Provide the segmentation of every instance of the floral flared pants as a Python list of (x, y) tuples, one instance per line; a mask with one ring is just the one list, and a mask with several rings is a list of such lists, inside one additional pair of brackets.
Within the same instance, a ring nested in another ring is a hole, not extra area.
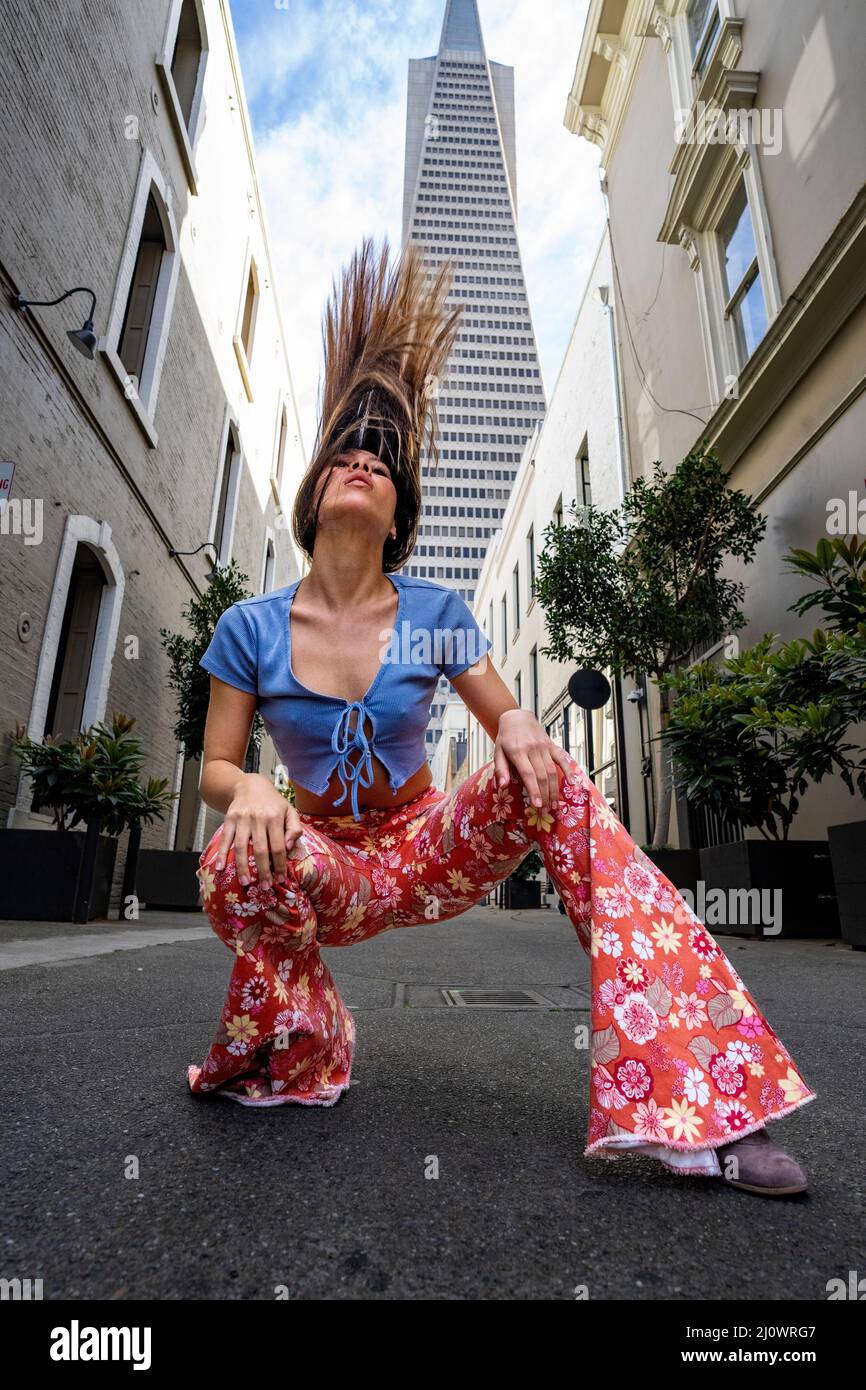
[(351, 816), (299, 816), (304, 827), (288, 858), (286, 883), (263, 890), (256, 881), (240, 886), (231, 850), (222, 872), (213, 871), (220, 831), (216, 831), (199, 860), (203, 906), (216, 933), (236, 956), (219, 1026), (203, 1065), (187, 1067), (189, 1087), (253, 1106), (285, 1104), (333, 1105), (349, 1086), (356, 1027), (320, 954), (320, 946), (353, 945), (387, 930), (450, 919), (477, 903), (536, 847), (591, 963), (590, 1095), (586, 1155), (615, 1157), (624, 1150), (646, 1154), (681, 1172), (715, 1177), (720, 1171), (715, 1149), (816, 1098), (786, 1049), (722, 950), (675, 888), (638, 847), (575, 759), (568, 774), (559, 768), (560, 804), (546, 813), (534, 806), (516, 773), (499, 787), (491, 760), (447, 794), (432, 786), (397, 808), (365, 810), (359, 823)]

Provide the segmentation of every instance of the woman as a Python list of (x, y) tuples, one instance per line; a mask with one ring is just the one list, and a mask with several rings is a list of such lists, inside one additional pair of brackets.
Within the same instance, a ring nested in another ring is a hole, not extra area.
[[(797, 1163), (770, 1141), (764, 1125), (815, 1098), (731, 964), (684, 900), (633, 841), (582, 769), (513, 698), (486, 655), (491, 645), (461, 598), (443, 585), (398, 573), (414, 548), (420, 509), (420, 455), (423, 439), (435, 461), (436, 405), (430, 394), (453, 346), (460, 309), (446, 308), (449, 267), (428, 282), (415, 246), (406, 249), (395, 271), (364, 241), (325, 314), (325, 387), (314, 459), (300, 487), (293, 513), (294, 538), (312, 561), (307, 575), (283, 589), (236, 604), (222, 615), (202, 664), (212, 675), (201, 784), (203, 800), (226, 817), (200, 858), (204, 907), (215, 930), (236, 956), (220, 1026), (202, 1066), (188, 1067), (189, 1087), (254, 1106), (335, 1103), (349, 1085), (355, 1026), (320, 955), (320, 947), (357, 943), (390, 928), (455, 917), (483, 897), (536, 846), (592, 964), (592, 1036), (588, 1156), (641, 1151), (681, 1173), (715, 1176), (751, 1192), (777, 1196), (804, 1190), (807, 1182)], [(433, 787), (424, 747), (430, 702), (442, 672), (495, 743), (493, 757), (448, 795)], [(259, 708), (295, 789), (294, 807), (267, 777), (242, 771), (254, 712)]]

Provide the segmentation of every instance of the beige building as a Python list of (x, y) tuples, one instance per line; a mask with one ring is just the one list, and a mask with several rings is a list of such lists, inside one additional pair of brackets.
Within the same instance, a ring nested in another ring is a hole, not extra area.
[[(746, 645), (768, 630), (790, 637), (815, 627), (787, 610), (803, 586), (784, 570), (780, 557), (792, 547), (814, 549), (840, 499), (863, 494), (866, 409), (866, 104), (863, 99), (866, 45), (862, 6), (818, 0), (591, 0), (564, 121), (574, 133), (597, 144), (609, 205), (627, 456), (634, 477), (660, 459), (671, 468), (704, 437), (716, 448), (734, 486), (750, 494), (769, 521), (756, 561), (743, 571), (749, 625), (739, 636)], [(828, 823), (862, 818), (862, 805), (830, 781), (806, 796), (796, 827), (798, 839), (823, 834)], [(681, 805), (679, 838), (687, 843), (691, 827)]]
[[(534, 596), (538, 557), (545, 546), (546, 527), (575, 521), (581, 507), (591, 503), (608, 510), (620, 504), (629, 474), (621, 419), (620, 366), (615, 317), (609, 238), (604, 232), (591, 268), (545, 419), (525, 449), (502, 525), (492, 540), (480, 575), (474, 611), (476, 618), (493, 642), (491, 657), (520, 705), (534, 712), (549, 734), (585, 767), (636, 838), (645, 838), (647, 821), (646, 789), (640, 766), (642, 712), (630, 697), (633, 682), (612, 683), (612, 698), (601, 708), (591, 712), (576, 704), (567, 686), (578, 664), (565, 664), (544, 654), (547, 639), (543, 613)], [(470, 768), (474, 770), (492, 756), (493, 743), (475, 718), (470, 719)]]
[[(6, 123), (0, 158), (4, 208), (0, 237), (0, 273), (8, 299), (0, 315), (0, 388), (4, 457), (16, 465), (0, 543), (3, 729), (26, 723), (31, 737), (70, 733), (120, 711), (134, 716), (147, 755), (146, 774), (165, 777), (181, 795), (170, 820), (145, 830), (145, 847), (199, 849), (212, 821), (198, 798), (198, 763), (185, 764), (173, 734), (176, 710), (159, 629), (184, 630), (182, 607), (205, 589), (214, 566), (236, 559), (254, 592), (288, 583), (299, 573), (285, 518), (305, 462), (240, 70), (227, 0), (159, 0), (142, 7), (109, 0), (64, 5), (62, 22), (48, 26), (39, 6), (4, 6), (0, 18)], [(29, 792), (7, 747), (0, 776), (3, 821), (14, 826), (47, 824), (31, 812)], [(16, 310), (10, 296), (46, 301), (84, 285), (96, 298), (78, 292), (55, 307)], [(94, 318), (94, 356), (81, 355), (66, 334)], [(261, 770), (270, 770), (274, 750), (264, 747)]]

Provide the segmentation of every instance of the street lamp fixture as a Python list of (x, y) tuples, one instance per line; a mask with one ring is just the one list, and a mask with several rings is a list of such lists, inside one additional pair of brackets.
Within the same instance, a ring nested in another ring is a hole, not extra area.
[[(207, 547), (212, 548), (216, 554), (217, 548), (215, 542), (211, 541), (201, 543), (198, 547), (193, 550), (187, 551), (181, 551), (170, 547), (168, 553), (171, 558), (193, 556), (198, 554), (202, 550)], [(212, 582), (218, 570), (219, 566), (217, 561), (212, 569), (205, 576), (206, 582)]]
[(79, 352), (90, 360), (94, 360), (97, 341), (97, 336), (94, 330), (94, 319), (96, 299), (95, 293), (88, 287), (76, 287), (49, 301), (41, 301), (29, 300), (19, 293), (14, 296), (15, 307), (22, 311), (31, 307), (49, 307), (60, 303), (72, 295), (81, 292), (89, 294), (91, 298), (90, 312), (81, 328), (67, 330), (67, 336)]

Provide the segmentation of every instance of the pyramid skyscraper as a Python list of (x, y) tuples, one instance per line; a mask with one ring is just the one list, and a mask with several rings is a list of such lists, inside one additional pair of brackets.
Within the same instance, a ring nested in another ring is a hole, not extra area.
[(524, 446), (545, 411), (546, 406), (517, 233), (514, 95), (514, 68), (487, 60), (476, 0), (447, 0), (438, 54), (409, 62), (402, 242), (419, 242), (431, 272), (450, 257), (456, 272), (450, 302), (465, 303), (460, 333), (438, 392), (440, 462), (437, 470), (423, 470), (425, 504), (418, 544), (406, 571), (449, 584), (471, 603), (488, 542), (499, 525)]
[[(476, 0), (447, 0), (437, 55), (409, 62), (402, 241), (419, 243), (431, 276), (449, 258), (456, 271), (449, 302), (465, 304), (460, 331), (437, 394), (439, 466), (433, 471), (422, 457), (424, 505), (416, 549), (404, 572), (449, 585), (471, 605), (489, 540), (499, 527), (525, 445), (545, 414), (546, 404), (517, 234), (514, 68), (487, 59)], [(449, 685), (443, 679), (427, 737), (431, 758), (439, 741)]]

